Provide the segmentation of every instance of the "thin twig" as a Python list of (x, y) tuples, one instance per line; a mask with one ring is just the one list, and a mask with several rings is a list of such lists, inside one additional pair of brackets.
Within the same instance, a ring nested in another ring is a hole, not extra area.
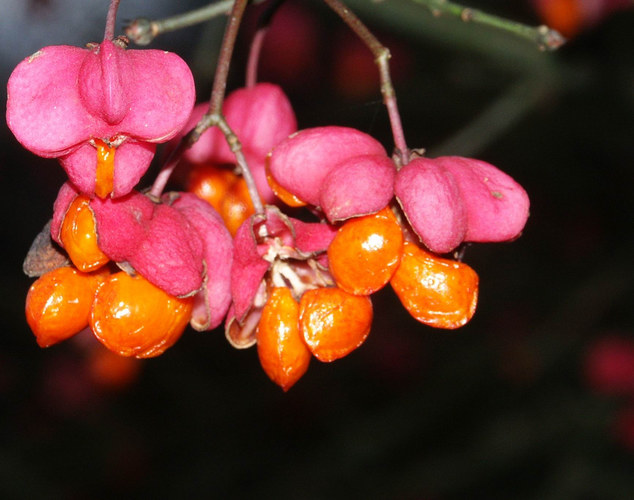
[(151, 189), (150, 194), (158, 197), (162, 192), (168, 180), (185, 150), (195, 144), (206, 130), (217, 125), (224, 135), (229, 146), (236, 158), (236, 162), (246, 183), (256, 214), (264, 214), (264, 208), (254, 179), (242, 151), (241, 143), (226, 121), (222, 111), (228, 73), (238, 31), (248, 0), (235, 0), (225, 31), (219, 56), (208, 110), (202, 117), (194, 128), (182, 138), (178, 145), (171, 153)]
[(104, 40), (113, 40), (115, 31), (116, 23), (116, 17), (119, 4), (121, 0), (111, 0), (111, 1), (107, 15), (104, 36)]
[(138, 18), (132, 21), (126, 26), (124, 30), (129, 39), (139, 45), (146, 45), (152, 42), (158, 35), (169, 32), (188, 27), (207, 21), (221, 15), (226, 15), (230, 13), (235, 0), (222, 0), (203, 7), (178, 15), (159, 20), (152, 20), (145, 18)]
[(498, 29), (512, 33), (520, 37), (535, 42), (540, 50), (556, 50), (564, 44), (566, 40), (559, 32), (544, 25), (535, 27), (527, 25), (458, 4), (447, 0), (411, 0), (414, 2), (420, 4), (429, 9), (432, 14), (436, 16), (447, 15), (458, 17), (465, 22), (471, 22)]
[(324, 0), (326, 4), (342, 18), (342, 19), (352, 30), (366, 45), (371, 51), (375, 58), (375, 61), (379, 69), (382, 96), (388, 112), (396, 150), (401, 166), (407, 164), (409, 160), (409, 151), (407, 147), (394, 89), (391, 79), (389, 68), (389, 63), (390, 53), (387, 47), (383, 46), (356, 15), (347, 7), (338, 0)]

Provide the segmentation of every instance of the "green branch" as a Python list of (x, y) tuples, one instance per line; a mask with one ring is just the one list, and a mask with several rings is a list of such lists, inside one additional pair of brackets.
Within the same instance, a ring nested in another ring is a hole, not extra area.
[(462, 21), (475, 23), (512, 33), (520, 37), (536, 43), (540, 50), (556, 50), (564, 44), (566, 40), (559, 32), (544, 25), (533, 27), (471, 8), (452, 2), (445, 0), (412, 0), (412, 1), (425, 7), (435, 16), (448, 15), (459, 17)]

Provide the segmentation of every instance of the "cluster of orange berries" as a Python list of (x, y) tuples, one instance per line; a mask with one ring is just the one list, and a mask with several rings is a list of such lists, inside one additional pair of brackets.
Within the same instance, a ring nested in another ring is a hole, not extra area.
[(439, 257), (422, 249), (418, 245), (404, 240), (402, 230), (391, 209), (387, 208), (380, 212), (348, 221), (339, 228), (327, 248), (329, 268), (322, 276), (322, 286), (297, 293), (302, 287), (271, 285), (265, 304), (261, 311), (255, 335), (260, 362), (267, 375), (284, 390), (288, 390), (307, 370), (311, 355), (323, 362), (330, 362), (346, 356), (362, 344), (370, 332), (373, 316), (373, 309), (370, 295), (390, 283), (409, 313), (418, 321), (437, 328), (457, 328), (468, 322), (475, 312), (478, 292), (478, 276), (470, 267), (463, 263)]
[(474, 270), (462, 262), (443, 258), (423, 249), (412, 240), (406, 239), (400, 224), (391, 208), (387, 207), (377, 213), (348, 220), (339, 229), (328, 249), (330, 270), (338, 286), (347, 292), (357, 295), (369, 295), (390, 284), (406, 309), (416, 320), (433, 327), (451, 329), (457, 328), (467, 323), (475, 312), (478, 294), (478, 277)]
[(187, 177), (186, 184), (187, 191), (195, 194), (210, 204), (221, 216), (229, 232), (234, 235), (242, 223), (255, 212), (244, 178), (236, 173), (233, 168), (218, 166), (211, 164), (192, 165)]
[(159, 355), (176, 342), (183, 332), (191, 316), (193, 297), (181, 298), (170, 295), (139, 275), (131, 275), (124, 271), (113, 270), (110, 260), (98, 246), (95, 222), (86, 196), (80, 195), (75, 198), (68, 209), (61, 225), (60, 238), (72, 264), (55, 268), (41, 275), (30, 287), (26, 301), (26, 318), (40, 346), (47, 347), (71, 337), (88, 327), (101, 342), (112, 351), (125, 356), (150, 357)]

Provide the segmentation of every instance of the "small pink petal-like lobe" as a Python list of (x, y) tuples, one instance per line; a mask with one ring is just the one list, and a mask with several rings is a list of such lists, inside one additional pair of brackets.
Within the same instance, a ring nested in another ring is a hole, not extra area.
[[(223, 105), (223, 113), (229, 126), (239, 139), (244, 153), (263, 161), (267, 153), (278, 143), (297, 130), (297, 122), (289, 100), (280, 87), (274, 84), (263, 82), (250, 87), (237, 89), (228, 95)], [(195, 164), (207, 162), (235, 164), (235, 157), (218, 127), (212, 127), (203, 133), (199, 140), (183, 154), (187, 161)], [(189, 131), (195, 126), (209, 108), (208, 103), (196, 106), (184, 130)]]
[(114, 199), (93, 198), (90, 205), (95, 216), (98, 241), (100, 249), (114, 262), (127, 262), (142, 276), (171, 295), (180, 297), (192, 295), (201, 288), (203, 280), (203, 242), (200, 235), (183, 214), (171, 206), (153, 203), (150, 199), (138, 192), (133, 192), (126, 196)]
[[(116, 148), (114, 158), (114, 177), (112, 197), (121, 197), (132, 191), (149, 167), (156, 151), (156, 144), (127, 140)], [(60, 163), (68, 175), (70, 180), (81, 192), (90, 196), (94, 195), (96, 180), (97, 150), (92, 144), (87, 143), (82, 145), (77, 149), (59, 159)]]
[(253, 216), (244, 222), (238, 229), (234, 237), (234, 256), (231, 277), (231, 293), (233, 301), (234, 316), (240, 321), (245, 317), (252, 304), (262, 280), (270, 267), (270, 263), (263, 259), (261, 251), (258, 247), (253, 230)]
[(154, 204), (149, 198), (138, 192), (134, 191), (123, 197), (115, 199), (101, 199), (97, 197), (91, 200), (90, 206), (95, 216), (99, 248), (111, 259), (116, 262), (127, 261), (129, 257), (135, 253), (138, 247), (145, 237), (147, 226), (154, 213)]
[(458, 186), (452, 174), (434, 159), (418, 158), (413, 160), (397, 173), (394, 188), (395, 194), (411, 226), (426, 247), (437, 253), (446, 253), (456, 248), (464, 239), (467, 229), (467, 218)]
[(231, 303), (231, 272), (233, 256), (233, 241), (231, 235), (224, 225), (221, 216), (207, 203), (191, 193), (180, 193), (177, 199), (171, 205), (183, 214), (197, 231), (203, 242), (206, 273), (203, 289), (195, 297), (190, 325), (197, 331), (204, 331), (213, 329), (221, 324)]
[(369, 135), (352, 128), (333, 126), (327, 126), (302, 130), (290, 136), (275, 147), (268, 158), (268, 165), (269, 173), (278, 184), (303, 201), (316, 206), (320, 204), (320, 193), (324, 179), (334, 167), (356, 156), (363, 155), (386, 155), (385, 150), (381, 144)]
[(70, 46), (50, 46), (41, 49), (21, 62), (14, 70), (9, 78), (7, 92), (7, 124), (19, 142), (27, 149), (40, 156), (47, 157), (61, 156), (89, 137), (98, 125), (98, 120), (86, 112), (79, 94), (77, 85), (79, 70), (84, 59), (88, 53), (86, 49)]
[(192, 73), (186, 62), (174, 53), (157, 50), (129, 50), (124, 52), (133, 71), (126, 75), (126, 83), (129, 87), (130, 110), (122, 123), (123, 134), (143, 141), (159, 143), (165, 142), (175, 136), (187, 123), (195, 102), (195, 87)]
[(530, 202), (526, 191), (511, 177), (494, 166), (483, 161), (468, 158), (456, 157), (441, 157), (434, 160), (449, 171), (453, 176), (460, 192), (463, 202), (467, 219), (467, 230), (464, 240), (470, 242), (497, 242), (513, 240), (520, 235), (528, 219)]
[(269, 260), (262, 258), (268, 253), (273, 242), (278, 247), (295, 248), (295, 230), (298, 226), (304, 233), (303, 240), (308, 252), (311, 251), (310, 246), (317, 239), (324, 240), (324, 235), (319, 233), (311, 234), (299, 224), (295, 226), (296, 221), (285, 216), (276, 207), (267, 207), (266, 214), (266, 238), (258, 238), (256, 234), (264, 223), (261, 216), (253, 215), (239, 227), (234, 238), (234, 256), (231, 277), (231, 290), (235, 317), (241, 323), (252, 306), (263, 279), (271, 264)]
[(365, 215), (377, 212), (387, 206), (394, 194), (394, 181), (396, 173), (396, 168), (392, 160), (385, 155), (361, 155), (349, 159), (334, 167), (324, 179), (320, 194), (320, 206), (331, 223), (354, 217)]
[(202, 286), (204, 269), (203, 261), (204, 255), (203, 241), (200, 236), (184, 215), (172, 207), (159, 203), (155, 208), (153, 215), (145, 229), (145, 237), (140, 243), (135, 252), (126, 259), (135, 269), (142, 276), (171, 295), (181, 297), (194, 295)]
[(60, 245), (62, 245), (60, 237), (61, 228), (64, 218), (69, 207), (72, 202), (79, 193), (73, 185), (67, 182), (63, 184), (59, 191), (53, 206), (53, 215), (51, 223), (51, 238)]
[(8, 82), (7, 122), (11, 130), (24, 147), (41, 156), (48, 157), (62, 157), (92, 138), (130, 137), (142, 141), (157, 143), (169, 140), (184, 126), (191, 113), (195, 98), (193, 77), (186, 63), (175, 54), (157, 50), (126, 50), (105, 39), (100, 45), (88, 49), (66, 46), (45, 47), (20, 63), (13, 72)]
[(300, 251), (304, 253), (316, 253), (325, 252), (337, 233), (337, 228), (327, 223), (308, 223), (290, 217), (295, 233), (295, 247)]
[(124, 119), (128, 111), (130, 103), (130, 96), (128, 90), (123, 81), (124, 75), (132, 71), (122, 49), (116, 47), (111, 40), (104, 40), (100, 45), (98, 50), (88, 51), (79, 70), (78, 84), (80, 97), (87, 111), (93, 115), (100, 118), (110, 125), (117, 125)]

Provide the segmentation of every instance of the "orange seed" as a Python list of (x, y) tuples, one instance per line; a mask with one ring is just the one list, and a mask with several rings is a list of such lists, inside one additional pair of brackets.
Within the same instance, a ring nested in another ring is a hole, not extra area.
[(464, 263), (442, 258), (424, 250), (414, 243), (405, 242), (403, 255), (399, 266), (391, 281), (391, 285), (405, 308), (418, 321), (437, 328), (454, 329), (464, 325), (469, 321), (475, 312), (478, 295), (478, 276), (474, 270)]
[(64, 340), (78, 333), (88, 325), (91, 307), (97, 287), (104, 278), (104, 273), (90, 274), (81, 272), (71, 267), (61, 267), (44, 274), (33, 283), (27, 294), (25, 310), (27, 322), (35, 335), (37, 343), (42, 347), (47, 347)]
[(95, 270), (107, 263), (109, 259), (98, 246), (95, 218), (89, 204), (90, 199), (84, 195), (78, 195), (71, 203), (64, 217), (60, 232), (60, 239), (72, 262), (80, 271), (87, 272)]
[(108, 197), (112, 192), (114, 188), (114, 164), (115, 148), (107, 144), (100, 139), (95, 139), (95, 143), (97, 148), (97, 156), (96, 177), (95, 194), (102, 199)]
[(352, 295), (337, 287), (312, 289), (305, 292), (300, 301), (300, 331), (309, 349), (316, 358), (324, 362), (330, 362), (345, 356), (361, 345), (365, 340), (370, 331), (373, 315), (371, 300), (366, 296)]
[(299, 305), (288, 288), (281, 287), (272, 289), (268, 300), (263, 309), (256, 333), (258, 355), (263, 369), (270, 379), (286, 391), (299, 380), (308, 368), (311, 355), (299, 331)]
[(349, 293), (357, 295), (369, 295), (377, 291), (387, 284), (397, 268), (401, 257), (403, 246), (403, 237), (401, 229), (391, 210), (389, 206), (377, 213), (349, 220), (342, 225), (328, 248), (328, 257), (330, 270), (338, 286)]
[(90, 326), (94, 334), (106, 347), (123, 356), (134, 356), (138, 358), (147, 358), (160, 355), (180, 338), (190, 319), (193, 301), (193, 297), (179, 298), (170, 295), (140, 276), (131, 276), (123, 271), (112, 275), (101, 285), (97, 291), (90, 316)]

